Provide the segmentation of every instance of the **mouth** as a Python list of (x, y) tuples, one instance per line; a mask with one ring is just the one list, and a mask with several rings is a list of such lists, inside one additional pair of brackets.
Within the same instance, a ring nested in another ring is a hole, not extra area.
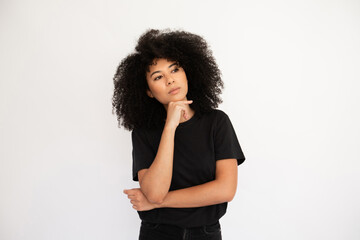
[(169, 94), (176, 93), (177, 93), (180, 88), (181, 87), (179, 87), (172, 89), (169, 93)]

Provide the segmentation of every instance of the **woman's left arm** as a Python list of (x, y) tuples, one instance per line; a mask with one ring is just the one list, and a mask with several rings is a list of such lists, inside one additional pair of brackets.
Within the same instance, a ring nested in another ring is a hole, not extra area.
[(237, 185), (237, 159), (224, 159), (216, 161), (216, 175), (215, 180), (199, 185), (187, 188), (171, 191), (168, 192), (163, 202), (158, 204), (149, 203), (146, 198), (139, 189), (124, 190), (133, 205), (133, 208), (139, 211), (143, 211), (150, 210), (154, 208), (162, 208), (166, 207), (177, 208), (184, 208), (199, 207), (217, 204), (225, 202), (230, 202), (235, 196)]

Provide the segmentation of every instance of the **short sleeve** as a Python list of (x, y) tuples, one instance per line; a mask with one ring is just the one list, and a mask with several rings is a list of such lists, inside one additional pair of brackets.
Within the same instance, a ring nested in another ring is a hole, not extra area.
[(237, 136), (230, 120), (228, 116), (224, 111), (218, 110), (217, 114), (215, 131), (214, 136), (215, 160), (233, 158), (237, 159), (238, 165), (239, 165), (245, 161), (245, 157), (238, 141)]
[(138, 172), (139, 170), (149, 168), (153, 161), (156, 155), (149, 142), (143, 129), (134, 129), (131, 134), (132, 138), (132, 144), (133, 148), (132, 150), (133, 166), (132, 164), (133, 179), (134, 181), (138, 181)]

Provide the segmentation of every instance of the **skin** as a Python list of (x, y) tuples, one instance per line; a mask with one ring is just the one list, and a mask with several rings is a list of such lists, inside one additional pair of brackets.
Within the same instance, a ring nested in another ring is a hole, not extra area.
[(124, 190), (124, 193), (128, 195), (133, 208), (138, 211), (144, 211), (151, 210), (155, 208), (171, 207), (174, 208), (182, 208), (199, 207), (217, 204), (232, 201), (235, 195), (237, 186), (237, 163), (236, 159), (225, 159), (216, 161), (216, 175), (215, 180), (199, 185), (191, 187), (168, 192), (168, 193), (163, 201), (159, 203), (153, 203), (149, 201), (143, 193), (140, 188), (136, 188)]
[[(215, 180), (199, 185), (173, 191), (169, 191), (172, 175), (172, 161), (175, 131), (179, 123), (189, 120), (195, 113), (189, 105), (193, 102), (187, 99), (186, 95), (188, 90), (187, 78), (184, 69), (180, 67), (173, 61), (169, 61), (165, 59), (154, 59), (154, 63), (150, 66), (146, 76), (149, 89), (145, 92), (150, 98), (155, 98), (163, 105), (167, 112), (167, 117), (158, 151), (153, 163), (148, 169), (142, 169), (138, 173), (140, 188), (125, 189), (124, 192), (128, 197), (135, 210), (142, 211), (150, 210), (155, 208), (168, 207), (181, 208), (206, 206), (231, 201), (235, 195), (237, 186), (237, 163), (236, 159), (225, 159), (216, 161), (216, 175)], [(170, 90), (180, 87), (176, 94), (169, 94)]]
[[(189, 103), (186, 95), (188, 91), (188, 84), (185, 72), (183, 68), (178, 65), (173, 61), (169, 61), (165, 59), (155, 59), (153, 63), (149, 68), (149, 72), (146, 73), (146, 77), (149, 89), (146, 93), (150, 98), (156, 98), (159, 102), (163, 104), (167, 112), (167, 123), (177, 126), (179, 122), (183, 122), (189, 119), (194, 115), (194, 111), (189, 107)], [(175, 88), (180, 88), (177, 94), (169, 94), (170, 90)], [(177, 105), (181, 110), (181, 116), (175, 109)], [(178, 121), (178, 116), (180, 118)]]

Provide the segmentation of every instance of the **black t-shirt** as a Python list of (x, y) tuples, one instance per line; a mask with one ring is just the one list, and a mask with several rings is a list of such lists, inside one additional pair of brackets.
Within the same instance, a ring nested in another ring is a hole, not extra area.
[[(210, 112), (201, 114), (196, 111), (191, 119), (179, 124), (175, 132), (173, 166), (173, 172), (170, 191), (194, 186), (214, 180), (215, 176), (216, 160), (232, 158), (237, 159), (239, 165), (244, 162), (245, 158), (237, 138), (235, 131), (227, 114), (217, 108)], [(138, 211), (140, 219), (156, 223), (172, 224), (183, 227), (194, 227), (214, 223), (225, 214), (227, 206), (227, 202), (209, 206), (190, 208), (159, 208), (148, 211)], [(145, 168), (149, 168), (155, 158), (161, 138), (163, 127), (151, 130), (142, 128), (133, 129), (132, 133), (133, 155), (133, 180), (138, 181), (138, 171)]]

